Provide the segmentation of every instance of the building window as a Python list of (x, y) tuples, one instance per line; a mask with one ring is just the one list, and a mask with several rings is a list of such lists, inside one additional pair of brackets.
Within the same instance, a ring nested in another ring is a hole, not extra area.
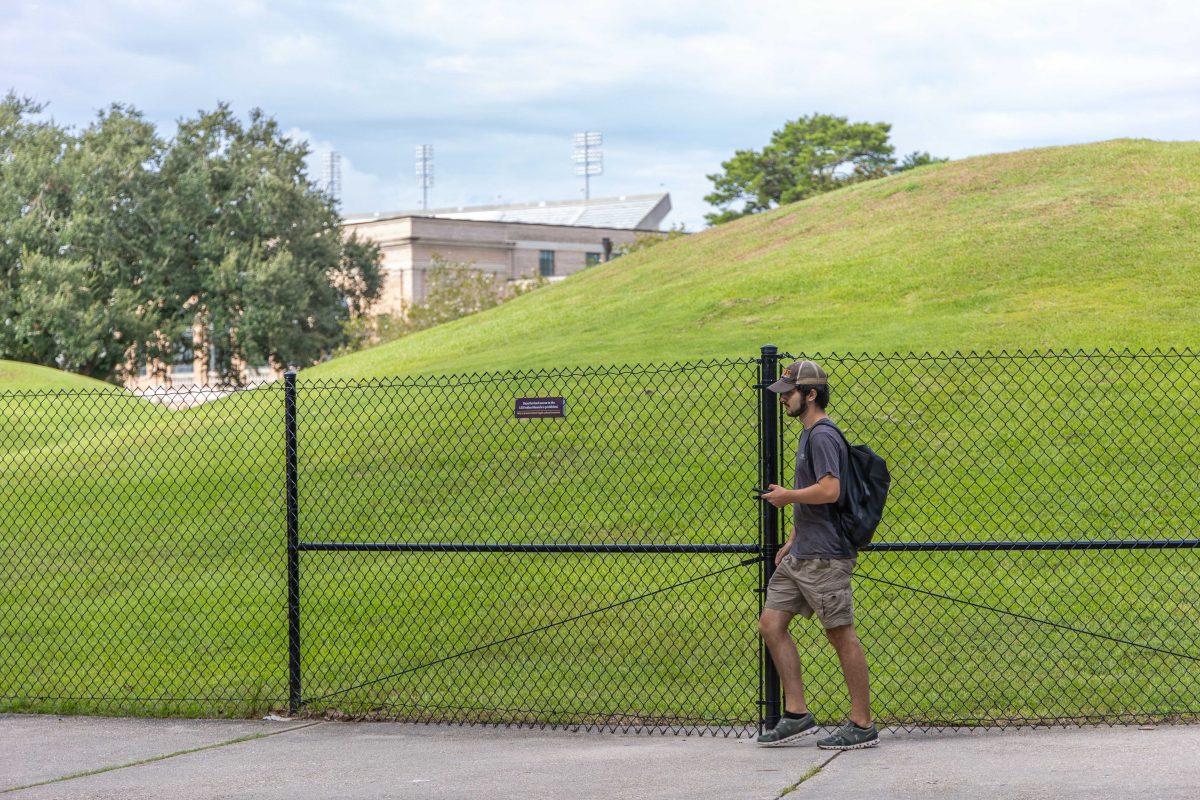
[(543, 277), (549, 277), (555, 275), (555, 255), (554, 251), (543, 250), (539, 252), (539, 274)]
[(602, 254), (598, 252), (587, 252), (585, 256), (585, 262), (586, 266), (593, 266), (600, 263), (601, 261)]
[(193, 347), (192, 331), (185, 331), (181, 341), (176, 346), (171, 372), (175, 375), (190, 375), (194, 373), (194, 361), (195, 355)]

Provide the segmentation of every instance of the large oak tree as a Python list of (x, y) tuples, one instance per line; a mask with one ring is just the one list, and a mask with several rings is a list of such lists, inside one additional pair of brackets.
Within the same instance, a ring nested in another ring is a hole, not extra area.
[(179, 122), (173, 138), (163, 140), (137, 110), (114, 104), (78, 134), (42, 117), (43, 106), (10, 94), (0, 106), (0, 356), (50, 365), (106, 379), (120, 380), (128, 357), (166, 359), (191, 344), (193, 326), (201, 325), (217, 378), (236, 379), (240, 363), (307, 364), (326, 356), (346, 340), (342, 324), (377, 298), (382, 280), (378, 247), (342, 234), (336, 205), (305, 173), (306, 144), (288, 141), (274, 120), (255, 109), (244, 124), (224, 105)]

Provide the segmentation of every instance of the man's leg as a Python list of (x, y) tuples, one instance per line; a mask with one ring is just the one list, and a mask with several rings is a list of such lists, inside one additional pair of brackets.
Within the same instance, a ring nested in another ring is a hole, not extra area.
[(851, 700), (851, 709), (850, 720), (861, 727), (869, 727), (872, 722), (870, 703), (868, 669), (864, 651), (858, 638), (853, 623), (824, 630), (826, 636), (837, 652)]
[(795, 614), (772, 608), (764, 608), (760, 617), (759, 627), (783, 684), (785, 696), (785, 710), (797, 714), (807, 713), (801, 665), (797, 647), (788, 629), (789, 623)]

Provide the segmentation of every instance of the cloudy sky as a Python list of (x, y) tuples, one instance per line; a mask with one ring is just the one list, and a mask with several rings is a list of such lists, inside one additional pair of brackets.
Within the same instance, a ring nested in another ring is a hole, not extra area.
[(1200, 2), (1184, 2), (931, 2), (691, 2), (615, 0), (599, 3), (527, 0), (260, 2), (253, 0), (109, 0), (104, 2), (0, 0), (0, 88), (45, 101), (58, 121), (80, 126), (111, 101), (132, 103), (169, 132), (175, 120), (227, 100), (240, 115), (258, 105), (319, 152), (334, 148), (343, 155), (343, 207), (348, 211), (415, 208), (421, 199), (413, 174), (413, 146), (431, 142), (436, 147), (436, 206), (575, 198), (583, 193), (570, 161), (572, 132), (587, 129), (605, 132), (605, 174), (593, 181), (593, 197), (670, 190), (676, 211), (666, 220), (701, 228), (708, 174), (737, 148), (760, 147), (782, 122), (810, 112), (830, 112), (861, 120), (892, 122), (897, 151), (925, 150), (950, 157), (1125, 136), (1200, 139)]

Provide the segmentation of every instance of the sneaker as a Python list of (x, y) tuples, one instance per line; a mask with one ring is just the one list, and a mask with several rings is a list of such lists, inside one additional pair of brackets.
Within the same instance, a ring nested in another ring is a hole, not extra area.
[(877, 727), (873, 723), (867, 728), (861, 727), (849, 720), (828, 737), (821, 739), (817, 742), (819, 748), (827, 750), (847, 750), (867, 748), (877, 746), (879, 742)]
[(760, 735), (756, 741), (760, 744), (766, 746), (777, 746), (817, 732), (815, 720), (811, 713), (807, 713), (799, 718), (782, 717), (774, 728)]

